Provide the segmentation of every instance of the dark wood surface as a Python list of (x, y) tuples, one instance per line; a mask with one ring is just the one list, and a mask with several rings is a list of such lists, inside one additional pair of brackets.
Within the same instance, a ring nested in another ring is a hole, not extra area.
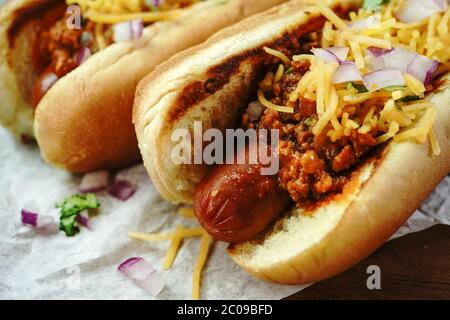
[[(406, 236), (402, 238), (389, 242), (361, 263), (349, 270), (333, 278), (314, 285), (288, 298), (293, 300), (310, 299), (450, 299), (450, 226), (437, 226), (427, 230)], [(372, 265), (378, 265), (381, 269), (381, 290), (369, 290), (366, 284), (368, 277), (367, 268)]]

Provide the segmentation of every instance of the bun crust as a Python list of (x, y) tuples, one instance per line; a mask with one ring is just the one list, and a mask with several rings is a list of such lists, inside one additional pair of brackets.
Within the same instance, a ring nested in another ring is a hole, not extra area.
[[(355, 173), (343, 193), (310, 213), (296, 209), (286, 214), (269, 230), (253, 241), (229, 246), (228, 252), (233, 260), (250, 273), (264, 280), (287, 284), (301, 284), (319, 281), (332, 276), (356, 264), (385, 242), (410, 216), (450, 171), (450, 76), (446, 77), (443, 87), (430, 98), (438, 110), (435, 131), (443, 152), (438, 156), (430, 155), (430, 145), (410, 142), (388, 144), (380, 155), (374, 158)], [(258, 57), (263, 46), (281, 40), (288, 32), (306, 28), (314, 22), (318, 14), (303, 1), (292, 1), (284, 5), (246, 20), (217, 34), (204, 44), (179, 54), (160, 66), (140, 84), (135, 102), (134, 117), (139, 143), (146, 167), (157, 189), (168, 201), (191, 203), (196, 185), (208, 172), (208, 166), (192, 165), (177, 166), (171, 162), (170, 153), (174, 144), (171, 140), (171, 133), (178, 128), (192, 129), (192, 123), (196, 120), (203, 120), (203, 130), (212, 127), (222, 129), (234, 126), (234, 122), (247, 102), (248, 90), (258, 66)], [(221, 79), (213, 72), (218, 69), (226, 70), (227, 76), (224, 84), (213, 93), (205, 92), (204, 85), (212, 79)], [(361, 1), (335, 1), (345, 8), (352, 5), (360, 5)]]

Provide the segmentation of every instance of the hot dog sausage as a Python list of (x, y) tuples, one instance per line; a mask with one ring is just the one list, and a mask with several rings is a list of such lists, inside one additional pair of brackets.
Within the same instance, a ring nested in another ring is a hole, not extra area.
[(219, 165), (200, 183), (196, 191), (194, 206), (196, 215), (203, 228), (216, 239), (231, 243), (235, 243), (250, 240), (269, 226), (287, 207), (291, 202), (289, 194), (280, 187), (277, 176), (261, 176), (261, 164), (245, 164), (243, 165)]

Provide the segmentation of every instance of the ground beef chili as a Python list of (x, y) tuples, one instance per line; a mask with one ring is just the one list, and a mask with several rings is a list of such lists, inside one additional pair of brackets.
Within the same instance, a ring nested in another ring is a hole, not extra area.
[[(299, 81), (309, 69), (310, 65), (308, 61), (299, 61), (292, 64), (287, 74), (277, 83), (273, 84), (273, 90), (264, 92), (273, 104), (289, 106), (294, 108), (294, 113), (282, 113), (266, 108), (259, 121), (249, 123), (247, 118), (244, 125), (248, 128), (280, 129), (280, 161), (279, 182), (281, 187), (289, 192), (292, 199), (300, 206), (306, 206), (331, 194), (340, 193), (350, 178), (351, 170), (364, 159), (376, 144), (376, 129), (368, 133), (360, 133), (356, 130), (351, 131), (350, 135), (334, 142), (325, 134), (316, 137), (311, 131), (318, 119), (315, 102), (301, 97), (296, 103), (289, 102), (289, 94), (296, 88)], [(301, 49), (296, 48), (295, 52), (283, 52), (289, 56), (300, 53), (309, 53), (313, 39), (303, 40), (297, 42)], [(268, 70), (276, 70), (280, 62), (274, 63), (268, 59), (267, 66)], [(364, 117), (368, 110), (362, 110), (360, 116)], [(312, 34), (313, 38), (317, 38), (317, 35)]]
[[(44, 68), (37, 80), (33, 88), (31, 102), (35, 108), (50, 87), (42, 82), (46, 81), (48, 75), (54, 76), (59, 79), (76, 68), (80, 63), (80, 51), (87, 48), (91, 54), (99, 51), (95, 38), (96, 24), (90, 21), (84, 20), (80, 29), (71, 29), (67, 27), (67, 16), (64, 14), (61, 18), (54, 23), (50, 28), (42, 31), (39, 37), (40, 40), (38, 45), (39, 55), (43, 59), (37, 63)], [(112, 44), (112, 37), (105, 31), (105, 38), (108, 44)]]

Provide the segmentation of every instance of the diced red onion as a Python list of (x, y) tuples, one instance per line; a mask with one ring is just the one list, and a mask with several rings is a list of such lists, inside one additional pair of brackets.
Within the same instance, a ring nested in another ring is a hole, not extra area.
[(80, 49), (77, 55), (77, 61), (78, 65), (80, 65), (84, 63), (92, 54), (91, 50), (89, 48), (85, 47), (81, 48), (83, 49)]
[(134, 194), (136, 190), (134, 186), (129, 182), (124, 180), (120, 180), (116, 182), (108, 189), (108, 193), (112, 196), (122, 201), (126, 201), (127, 200)]
[(139, 39), (142, 35), (144, 26), (143, 21), (139, 19), (134, 20), (113, 25), (113, 37), (115, 42), (119, 42)]
[(59, 78), (58, 77), (55, 73), (49, 73), (42, 79), (41, 84), (41, 86), (42, 92), (46, 92), (57, 82)]
[(36, 213), (29, 211), (25, 209), (21, 209), (21, 220), (23, 225), (27, 225), (32, 227), (36, 229), (43, 229), (55, 224), (55, 221), (53, 217), (45, 215), (40, 215)]
[(314, 48), (311, 50), (315, 56), (321, 59), (326, 63), (335, 62), (339, 62), (339, 60), (337, 56), (330, 51), (329, 51), (325, 49), (318, 48)]
[(404, 86), (405, 82), (402, 73), (398, 70), (390, 69), (381, 70), (372, 72), (363, 76), (362, 78), (365, 86), (369, 91), (375, 91), (384, 88), (394, 86)]
[(154, 6), (152, 7), (159, 8), (163, 3), (164, 5), (165, 0), (147, 0), (145, 1), (146, 3), (149, 7)]
[(408, 69), (409, 64), (417, 57), (417, 53), (404, 49), (400, 47), (398, 47), (393, 50), (387, 53), (382, 56), (385, 63), (386, 69), (395, 69), (401, 71), (402, 73), (406, 73)]
[(99, 172), (95, 172), (87, 174), (83, 177), (81, 183), (79, 187), (79, 191), (82, 193), (93, 193), (105, 190), (108, 185), (109, 179), (109, 172), (107, 171), (97, 171)]
[(447, 0), (434, 0), (434, 1), (438, 7), (442, 10), (445, 10), (447, 2), (449, 1)]
[(21, 212), (21, 218), (22, 224), (27, 225), (29, 225), (35, 227), (37, 226), (37, 220), (38, 214), (27, 210), (26, 209), (22, 209)]
[(398, 11), (395, 14), (399, 20), (406, 23), (410, 23), (419, 22), (429, 17), (438, 12), (443, 12), (445, 8), (445, 4), (440, 3), (443, 1), (427, 0), (409, 0), (404, 3), (402, 8)]
[(89, 215), (87, 211), (88, 210), (85, 210), (77, 215), (76, 220), (80, 225), (89, 229), (90, 229), (90, 222)]
[(371, 28), (375, 27), (380, 24), (381, 20), (381, 16), (378, 14), (374, 14), (376, 15), (369, 16), (368, 18), (354, 21), (349, 23), (350, 28), (356, 31), (359, 31), (367, 28)]
[(143, 289), (148, 292), (154, 296), (156, 296), (161, 292), (165, 285), (166, 281), (166, 277), (165, 273), (160, 272), (154, 269), (153, 266), (140, 257), (135, 257), (128, 259), (118, 266), (118, 270), (128, 278), (132, 280), (137, 286)]
[(348, 63), (342, 63), (338, 68), (334, 74), (333, 77), (333, 83), (336, 84), (349, 82), (356, 81), (361, 81), (362, 79), (361, 75), (358, 69), (355, 64), (356, 63), (350, 62)]
[(265, 110), (265, 108), (259, 101), (255, 101), (251, 103), (250, 103), (248, 107), (246, 112), (248, 116), (250, 121), (256, 121), (260, 119)]
[(330, 47), (325, 49), (330, 52), (336, 56), (340, 61), (343, 61), (347, 59), (348, 55), (350, 49), (348, 47), (340, 46), (336, 46), (334, 47)]
[(430, 84), (433, 79), (434, 74), (440, 62), (433, 60), (421, 55), (417, 55), (413, 61), (408, 65), (407, 72), (415, 77), (426, 85)]
[(394, 50), (395, 49), (390, 49), (380, 48), (372, 46), (371, 46), (367, 48), (367, 52), (373, 56), (375, 57), (379, 57), (390, 52)]
[(148, 278), (142, 281), (135, 281), (136, 284), (141, 288), (152, 295), (153, 296), (158, 296), (164, 288), (167, 282), (167, 273), (158, 270), (154, 273)]
[(130, 22), (131, 26), (132, 34), (132, 39), (136, 40), (140, 38), (142, 36), (144, 28), (144, 24), (142, 20), (138, 19), (139, 20), (134, 20)]

